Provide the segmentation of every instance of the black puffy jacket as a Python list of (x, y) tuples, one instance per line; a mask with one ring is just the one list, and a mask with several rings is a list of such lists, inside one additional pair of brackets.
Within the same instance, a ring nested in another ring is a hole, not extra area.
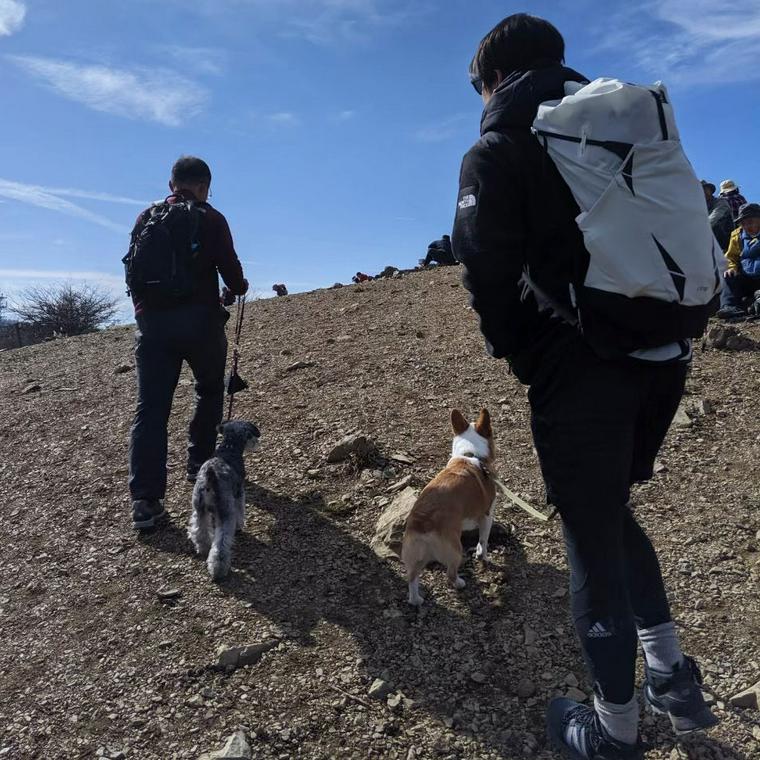
[(523, 288), (524, 274), (547, 295), (551, 302), (573, 314), (568, 287), (579, 261), (587, 260), (582, 235), (574, 219), (580, 212), (567, 186), (530, 129), (540, 103), (564, 97), (564, 81), (587, 81), (581, 74), (555, 63), (511, 75), (497, 88), (484, 110), (481, 125), (481, 138), (463, 158), (458, 203), (452, 238), (455, 256), (465, 267), (464, 284), (470, 292), (472, 305), (478, 315), (489, 353), (497, 358), (507, 357), (519, 378), (529, 383), (532, 370), (547, 344), (574, 335), (576, 331), (547, 309), (540, 309), (534, 293)]

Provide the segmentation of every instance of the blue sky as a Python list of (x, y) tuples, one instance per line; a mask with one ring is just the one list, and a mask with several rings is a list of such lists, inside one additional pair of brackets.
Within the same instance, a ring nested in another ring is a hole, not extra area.
[(208, 160), (214, 175), (212, 203), (228, 217), (245, 271), (256, 289), (268, 294), (272, 282), (286, 282), (293, 292), (348, 281), (356, 270), (376, 272), (386, 265), (413, 266), (431, 241), (451, 227), (461, 156), (477, 137), (481, 104), (467, 80), (466, 68), (480, 38), (505, 15), (524, 10), (549, 18), (566, 36), (568, 64), (590, 77), (609, 76), (646, 83), (661, 79), (669, 86), (686, 150), (700, 177), (737, 180), (748, 199), (759, 200), (758, 153), (760, 114), (760, 0), (650, 0), (643, 2), (564, 0), (516, 4), (483, 0), (161, 0), (0, 0), (0, 291), (12, 296), (31, 283), (90, 280), (123, 294), (120, 263), (132, 223), (144, 203), (163, 196), (171, 164), (180, 153), (198, 154)]

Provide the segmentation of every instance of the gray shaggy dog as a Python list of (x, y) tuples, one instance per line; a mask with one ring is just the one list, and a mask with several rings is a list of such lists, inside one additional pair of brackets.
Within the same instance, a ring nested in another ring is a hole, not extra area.
[(258, 428), (252, 422), (232, 421), (219, 426), (218, 431), (223, 437), (212, 458), (203, 464), (198, 473), (192, 496), (193, 511), (188, 530), (188, 536), (195, 547), (197, 554), (207, 559), (208, 570), (213, 580), (220, 580), (228, 574), (231, 563), (231, 550), (236, 529), (243, 529), (245, 518), (245, 471), (243, 457), (244, 451), (256, 449), (261, 435)]

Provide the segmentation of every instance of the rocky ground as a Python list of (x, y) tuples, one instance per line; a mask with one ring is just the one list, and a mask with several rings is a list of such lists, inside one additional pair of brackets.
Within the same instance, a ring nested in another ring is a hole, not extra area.
[[(407, 476), (421, 485), (446, 462), (449, 447), (448, 410), (454, 405), (473, 416), (482, 404), (492, 411), (499, 444), (497, 471), (511, 488), (538, 505), (544, 496), (529, 433), (526, 393), (502, 363), (487, 358), (454, 268), (249, 304), (246, 313), (241, 372), (252, 387), (238, 397), (236, 414), (261, 425), (263, 447), (248, 459), (248, 524), (235, 543), (233, 575), (221, 585), (212, 584), (185, 535), (191, 487), (183, 481), (184, 436), (192, 403), (191, 378), (183, 373), (171, 419), (169, 525), (141, 539), (130, 529), (126, 455), (135, 384), (131, 330), (122, 328), (0, 354), (0, 476), (3, 498), (0, 537), (0, 758), (199, 758), (242, 726), (256, 758), (500, 758), (552, 758), (543, 730), (543, 709), (552, 694), (590, 694), (568, 613), (566, 566), (558, 523), (542, 524), (502, 505), (498, 518), (508, 527), (487, 568), (467, 561), (468, 587), (458, 594), (432, 569), (423, 577), (428, 601), (419, 613), (407, 607), (399, 565), (378, 559), (369, 548), (376, 520), (392, 496), (387, 490)], [(650, 760), (685, 758), (760, 758), (760, 711), (732, 706), (728, 698), (760, 680), (760, 424), (760, 365), (757, 351), (698, 350), (689, 382), (686, 413), (671, 431), (654, 481), (635, 491), (636, 511), (659, 550), (685, 649), (700, 660), (722, 724), (707, 737), (676, 743), (667, 724), (648, 716), (642, 722)], [(344, 434), (359, 430), (375, 440), (386, 464), (363, 469), (350, 461), (327, 465), (326, 454)], [(219, 647), (249, 646), (241, 663), (219, 666)], [(760, 327), (741, 329), (760, 340)]]

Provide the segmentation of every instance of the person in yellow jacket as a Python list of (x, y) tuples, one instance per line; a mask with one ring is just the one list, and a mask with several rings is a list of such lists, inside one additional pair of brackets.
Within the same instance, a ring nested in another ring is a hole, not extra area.
[(728, 320), (747, 316), (747, 301), (750, 301), (750, 308), (760, 313), (760, 203), (747, 203), (740, 208), (737, 222), (740, 226), (732, 233), (726, 255), (728, 270), (724, 273), (725, 280), (718, 317)]

